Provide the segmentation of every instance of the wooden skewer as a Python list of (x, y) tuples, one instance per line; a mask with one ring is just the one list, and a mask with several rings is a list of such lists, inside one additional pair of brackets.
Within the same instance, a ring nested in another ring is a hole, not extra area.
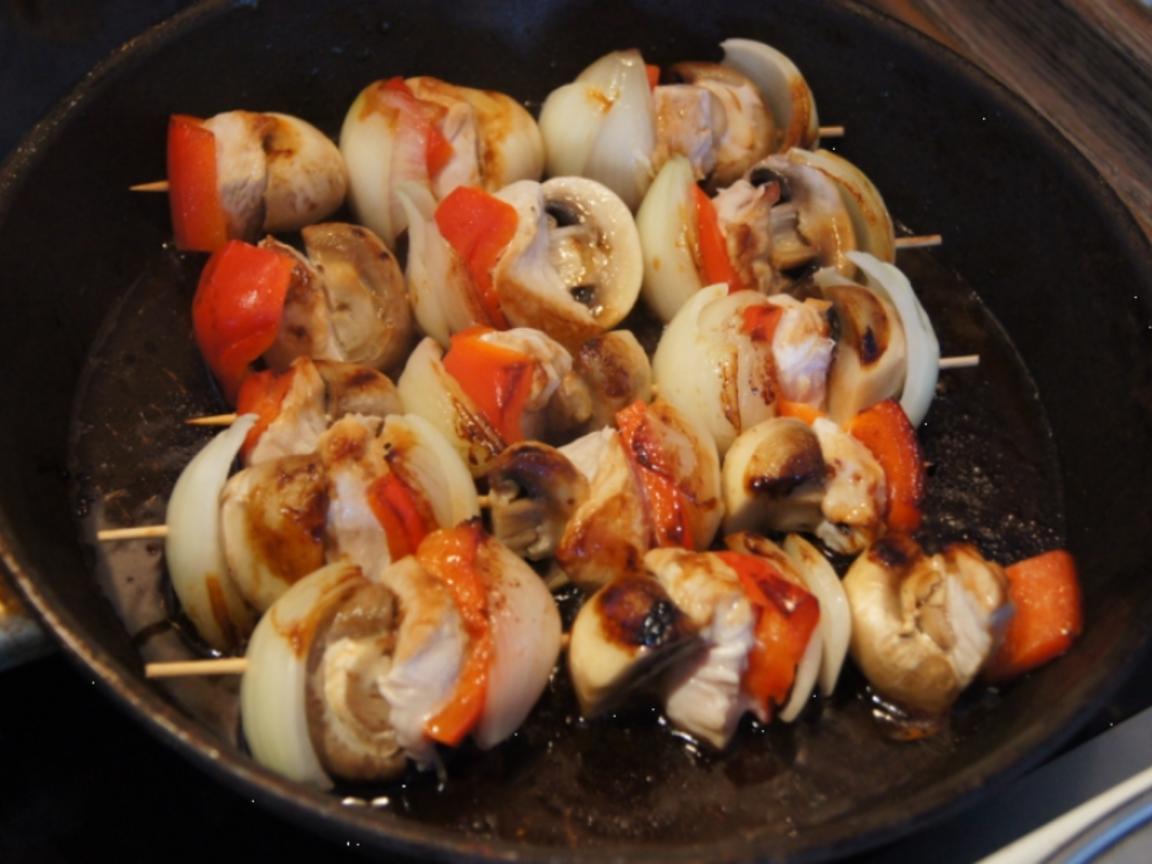
[(821, 126), (818, 130), (818, 136), (821, 138), (839, 138), (845, 136), (845, 127), (842, 125), (834, 125), (832, 126)]
[(944, 370), (950, 370), (975, 367), (979, 365), (980, 361), (980, 355), (975, 354), (971, 355), (962, 355), (950, 357), (942, 357), (939, 361), (939, 369)]
[(185, 421), (186, 425), (197, 426), (229, 426), (236, 421), (238, 415), (235, 413), (222, 414), (190, 418)]
[(167, 525), (153, 525), (149, 526), (140, 526), (116, 529), (105, 529), (97, 532), (97, 539), (103, 541), (110, 541), (144, 539), (166, 538), (168, 532)]
[(901, 237), (895, 238), (895, 245), (896, 249), (905, 249), (928, 248), (942, 245), (943, 241), (942, 235), (938, 234), (922, 235)]
[[(149, 679), (200, 676), (242, 675), (246, 670), (248, 661), (246, 657), (229, 657), (204, 660), (153, 662), (145, 665), (145, 676)], [(561, 647), (566, 649), (570, 637), (570, 633), (562, 633)]]
[(129, 187), (130, 191), (137, 192), (168, 193), (169, 189), (169, 184), (167, 180), (161, 180), (137, 184)]
[(160, 662), (148, 663), (145, 667), (146, 679), (195, 676), (232, 675), (244, 674), (247, 666), (247, 657), (229, 657), (206, 660)]
[[(228, 426), (235, 422), (237, 415), (233, 413), (190, 418), (184, 421), (186, 425), (207, 427), (222, 426)], [(968, 368), (979, 365), (979, 355), (960, 355), (953, 357), (942, 357), (939, 361), (940, 370)], [(480, 503), (482, 507), (486, 506), (486, 496), (480, 496)], [(652, 387), (654, 397), (658, 395), (655, 383)]]

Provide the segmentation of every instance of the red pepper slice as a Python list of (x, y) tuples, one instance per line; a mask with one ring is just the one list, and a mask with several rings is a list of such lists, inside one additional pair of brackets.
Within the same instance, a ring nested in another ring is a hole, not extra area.
[(236, 403), (236, 414), (241, 415), (255, 412), (258, 419), (248, 434), (241, 449), (241, 454), (246, 461), (264, 433), (280, 412), (283, 401), (291, 387), (294, 379), (295, 369), (291, 368), (279, 374), (270, 370), (249, 373), (241, 383)]
[(227, 217), (220, 200), (216, 159), (215, 136), (209, 129), (204, 128), (200, 119), (185, 115), (172, 115), (169, 120), (167, 144), (167, 173), (169, 202), (176, 246), (181, 250), (211, 252), (223, 246), (229, 240)]
[(490, 324), (505, 330), (508, 324), (493, 284), (492, 271), (504, 250), (515, 235), (519, 217), (514, 207), (477, 187), (458, 187), (441, 201), (435, 213), (435, 220), (442, 235), (460, 256), (470, 274), (477, 297)]
[(531, 392), (533, 372), (536, 361), (530, 356), (506, 347), (490, 343), (480, 338), (486, 333), (494, 332), (491, 328), (473, 327), (453, 335), (449, 349), (443, 359), (444, 367), (508, 444), (524, 440), (523, 421), (524, 409)]
[(891, 530), (909, 533), (918, 529), (922, 519), (920, 506), (925, 490), (925, 466), (915, 431), (899, 403), (891, 398), (878, 403), (856, 415), (849, 424), (848, 432), (867, 447), (876, 458), (884, 472), (888, 488), (888, 511), (886, 523)]
[(489, 674), (494, 652), (494, 643), (489, 613), (486, 583), (477, 565), (480, 548), (487, 538), (477, 520), (453, 528), (433, 532), (421, 544), (416, 555), (422, 567), (446, 586), (452, 595), (469, 639), (467, 652), (453, 695), (437, 713), (426, 722), (425, 731), (433, 740), (455, 746), (480, 721), (486, 698)]
[(660, 77), (660, 68), (658, 65), (650, 64), (645, 64), (645, 68), (648, 84), (650, 89), (654, 89), (658, 86)]
[(196, 339), (202, 354), (219, 381), (228, 400), (235, 405), (241, 382), (249, 370), (249, 365), (273, 345), (279, 331), (286, 296), (293, 277), (295, 262), (286, 254), (233, 240), (212, 255), (202, 272), (193, 302), (193, 320)]
[(415, 552), (423, 540), (430, 532), (433, 521), (429, 512), (429, 506), (395, 471), (389, 470), (370, 484), (367, 490), (368, 500), (374, 514), (385, 531), (392, 559), (397, 560)]
[(820, 616), (819, 603), (813, 595), (783, 577), (767, 560), (742, 553), (718, 552), (719, 557), (738, 574), (746, 596), (757, 610), (755, 641), (742, 682), (745, 692), (757, 702), (763, 717), (770, 717), (775, 708), (786, 704), (794, 682), (797, 668), (819, 623)]
[(382, 82), (381, 88), (406, 95), (404, 115), (407, 121), (414, 126), (423, 137), (425, 142), (425, 163), (430, 178), (435, 178), (454, 155), (454, 148), (439, 128), (438, 123), (444, 113), (441, 107), (416, 97), (404, 79), (398, 76)]
[(1060, 549), (1049, 551), (1006, 567), (1010, 599), (1015, 608), (1015, 614), (1008, 624), (1001, 644), (984, 670), (984, 677), (992, 681), (1001, 681), (1018, 676), (1065, 653), (1082, 631), (1083, 621), (1081, 592), (1075, 560), (1067, 551)]
[(645, 403), (638, 401), (616, 413), (615, 421), (629, 459), (635, 467), (640, 479), (645, 502), (653, 523), (655, 545), (662, 547), (676, 546), (691, 549), (695, 545), (689, 518), (689, 500), (677, 483), (674, 469), (661, 445), (658, 431), (654, 428)]
[(732, 264), (725, 239), (720, 229), (718, 218), (713, 202), (699, 186), (693, 185), (692, 192), (695, 208), (697, 228), (699, 266), (704, 283), (708, 285), (722, 282), (727, 284), (730, 293), (747, 287)]

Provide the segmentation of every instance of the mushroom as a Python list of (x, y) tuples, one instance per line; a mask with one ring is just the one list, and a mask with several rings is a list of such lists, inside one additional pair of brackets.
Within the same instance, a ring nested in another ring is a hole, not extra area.
[(985, 560), (970, 544), (952, 544), (936, 555), (925, 554), (915, 541), (904, 535), (892, 534), (880, 539), (854, 561), (843, 581), (852, 614), (851, 655), (877, 693), (911, 713), (931, 717), (942, 715), (974, 678), (994, 648), (1008, 609), (1007, 581), (1001, 567)]
[(241, 683), (241, 717), (245, 739), (256, 760), (292, 780), (327, 789), (338, 778), (358, 781), (391, 779), (402, 772), (406, 759), (390, 721), (390, 707), (377, 688), (377, 679), (388, 672), (395, 641), (396, 611), (394, 596), (386, 586), (371, 583), (356, 566), (345, 562), (323, 567), (298, 582), (260, 619), (247, 649), (247, 667)]
[(342, 223), (325, 223), (304, 228), (301, 233), (306, 252), (322, 277), (333, 331), (339, 350), (339, 356), (331, 358), (382, 369), (396, 368), (407, 355), (415, 334), (411, 311), (402, 273), (393, 255), (374, 233), (363, 227)]
[(688, 659), (703, 648), (695, 626), (676, 605), (657, 581), (647, 576), (623, 576), (603, 586), (583, 604), (572, 627), (568, 650), (568, 665), (583, 717), (593, 717), (611, 710), (628, 696), (653, 682), (665, 669)]
[(888, 299), (878, 291), (846, 280), (833, 273), (821, 271), (817, 276), (817, 283), (834, 306), (840, 333), (827, 384), (829, 417), (838, 424), (845, 424), (863, 410), (887, 398), (898, 397), (904, 385), (907, 367), (906, 341), (899, 313)]
[(215, 139), (220, 200), (227, 216), (229, 237), (253, 239), (263, 232), (295, 231), (328, 216), (342, 205), (347, 188), (347, 178), (343, 159), (334, 143), (312, 125), (298, 118), (278, 113), (258, 113), (238, 110), (218, 114), (203, 122), (203, 127), (212, 133)]
[(328, 503), (328, 478), (321, 457), (313, 454), (292, 455), (254, 465), (239, 472), (229, 479), (220, 496), (216, 518), (219, 522), (229, 577), (246, 601), (256, 610), (263, 612), (295, 582), (324, 565), (326, 558), (325, 534)]
[(637, 400), (647, 402), (653, 398), (653, 374), (648, 356), (633, 334), (626, 330), (613, 330), (590, 339), (581, 344), (573, 356), (574, 370), (586, 386), (591, 413), (585, 422), (585, 428), (599, 428), (610, 423), (617, 412)]
[(276, 342), (264, 355), (273, 369), (284, 369), (297, 357), (301, 356), (357, 363), (378, 368), (392, 368), (406, 356), (415, 332), (402, 274), (392, 254), (371, 231), (363, 227), (341, 223), (328, 223), (306, 227), (301, 234), (309, 257), (268, 236), (260, 245), (290, 255), (296, 264), (284, 304), (283, 316)]
[(489, 502), (488, 507), (494, 536), (519, 555), (530, 560), (539, 560), (549, 557), (554, 553), (567, 524), (578, 504), (588, 496), (589, 480), (559, 451), (536, 440), (515, 443), (494, 458), (488, 471)]
[(493, 269), (493, 285), (503, 313), (513, 326), (534, 327), (570, 348), (617, 325), (631, 310), (639, 294), (643, 269), (639, 238), (629, 209), (607, 186), (582, 177), (555, 177), (542, 184), (524, 180), (501, 189), (496, 195), (514, 207), (519, 217), (516, 232)]
[(722, 473), (725, 505), (724, 534), (748, 530), (765, 531), (811, 531), (822, 521), (821, 506), (828, 472), (818, 438), (808, 425), (797, 419), (780, 417), (764, 421), (743, 432), (736, 438), (724, 459)]

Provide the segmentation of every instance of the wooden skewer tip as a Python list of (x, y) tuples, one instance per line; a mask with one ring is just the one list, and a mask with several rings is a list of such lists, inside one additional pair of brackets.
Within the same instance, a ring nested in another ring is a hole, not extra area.
[(939, 234), (934, 234), (930, 235), (922, 235), (901, 237), (895, 238), (895, 247), (898, 249), (906, 249), (929, 248), (939, 246), (943, 244), (943, 237)]
[(169, 191), (169, 184), (167, 180), (160, 180), (131, 185), (128, 189), (133, 192), (166, 193)]
[(237, 420), (237, 414), (233, 413), (212, 415), (187, 419), (184, 424), (192, 426), (230, 426)]
[(109, 541), (166, 538), (168, 532), (166, 525), (153, 525), (151, 526), (140, 526), (116, 529), (105, 529), (97, 532), (97, 539), (101, 541)]
[(823, 126), (819, 127), (818, 134), (820, 138), (837, 138), (844, 137), (846, 133), (844, 125), (832, 125), (830, 126)]
[(198, 676), (231, 675), (244, 674), (248, 662), (244, 656), (205, 660), (161, 662), (149, 663), (145, 665), (145, 677), (151, 679)]
[(972, 355), (961, 355), (950, 357), (942, 357), (939, 359), (938, 368), (942, 370), (951, 370), (976, 367), (980, 362), (980, 355), (974, 354)]

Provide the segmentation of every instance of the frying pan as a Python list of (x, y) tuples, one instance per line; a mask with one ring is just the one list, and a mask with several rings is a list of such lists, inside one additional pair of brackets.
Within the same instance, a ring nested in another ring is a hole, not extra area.
[[(1152, 590), (1145, 573), (1152, 559), (1149, 504), (1151, 264), (1146, 241), (1096, 172), (1048, 127), (974, 69), (886, 20), (840, 4), (639, 2), (514, 2), (459, 8), (457, 3), (207, 3), (180, 15), (105, 63), (35, 131), (0, 176), (2, 404), (22, 407), (20, 420), (0, 427), (0, 522), (4, 565), (63, 646), (132, 713), (193, 761), (290, 817), (389, 851), (441, 858), (690, 860), (821, 859), (857, 851), (928, 824), (1044, 757), (1092, 713), (1146, 646)], [(896, 747), (879, 739), (856, 687), (790, 730), (744, 731), (734, 751), (719, 757), (685, 747), (643, 712), (555, 737), (547, 724), (569, 716), (561, 685), (546, 697), (535, 726), (488, 758), (471, 754), (450, 768), (463, 779), (440, 794), (419, 779), (393, 795), (414, 809), (350, 806), (285, 782), (251, 763), (219, 717), (190, 697), (143, 681), (139, 645), (95, 583), (110, 563), (89, 539), (112, 479), (134, 515), (162, 510), (163, 474), (173, 475), (193, 442), (170, 432), (178, 413), (212, 401), (209, 383), (184, 353), (187, 293), (199, 262), (170, 252), (164, 204), (127, 195), (129, 184), (163, 175), (163, 129), (171, 111), (205, 115), (236, 107), (287, 110), (334, 132), (357, 90), (375, 77), (423, 73), (513, 93), (533, 104), (608, 49), (636, 45), (655, 63), (717, 55), (716, 43), (731, 34), (763, 39), (790, 54), (813, 84), (823, 117), (850, 129), (839, 150), (869, 172), (904, 225), (946, 235), (944, 248), (908, 259), (945, 334), (945, 352), (980, 351), (986, 362), (968, 379), (949, 379), (925, 431), (927, 446), (939, 456), (930, 526), (942, 537), (971, 535), (1001, 561), (1063, 542), (1081, 562), (1088, 630), (1071, 655), (1007, 689), (974, 693), (937, 739)], [(550, 791), (536, 776), (568, 780)], [(153, 383), (158, 368), (170, 382), (162, 390)]]

